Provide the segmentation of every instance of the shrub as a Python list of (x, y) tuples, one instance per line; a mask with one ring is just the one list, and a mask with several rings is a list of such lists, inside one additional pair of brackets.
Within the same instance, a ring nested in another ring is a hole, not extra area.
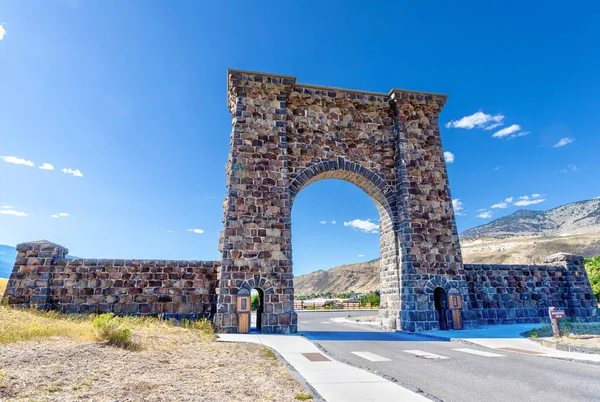
[(192, 322), (191, 328), (199, 333), (200, 337), (205, 340), (212, 340), (216, 338), (211, 322), (205, 318), (200, 318), (202, 319)]
[(92, 321), (92, 326), (96, 339), (100, 341), (105, 341), (110, 344), (121, 347), (132, 347), (132, 329), (123, 323), (123, 319), (114, 315), (113, 313), (108, 313), (106, 314), (101, 314)]
[(380, 299), (379, 292), (372, 292), (368, 294), (359, 298), (361, 307), (365, 307), (368, 303), (372, 307), (379, 306), (380, 304)]
[(585, 268), (592, 287), (592, 290), (599, 303), (600, 301), (600, 254), (592, 258), (588, 258), (584, 259)]

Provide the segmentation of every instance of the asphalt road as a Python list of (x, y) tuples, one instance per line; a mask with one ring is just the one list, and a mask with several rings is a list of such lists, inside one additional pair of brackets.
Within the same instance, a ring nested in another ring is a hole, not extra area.
[[(386, 332), (365, 325), (335, 322), (333, 318), (361, 315), (377, 315), (372, 311), (351, 311), (339, 312), (317, 311), (298, 311), (299, 332), (322, 348), (327, 353), (337, 360), (366, 369), (393, 380), (414, 391), (423, 392), (425, 396), (435, 400), (450, 401), (600, 401), (600, 365), (568, 361), (492, 349), (455, 342), (433, 341), (429, 338), (395, 332)], [(425, 352), (442, 357), (428, 356)], [(382, 359), (390, 359), (385, 361), (370, 361)], [(502, 356), (489, 356), (490, 353)]]

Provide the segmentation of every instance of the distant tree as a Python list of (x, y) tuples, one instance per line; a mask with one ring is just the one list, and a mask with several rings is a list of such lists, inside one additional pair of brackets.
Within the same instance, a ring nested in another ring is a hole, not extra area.
[(381, 305), (380, 304), (380, 299), (379, 292), (371, 292), (370, 294), (364, 295), (359, 298), (361, 307), (364, 307), (368, 305), (368, 304), (373, 307)]
[(598, 301), (600, 302), (600, 255), (590, 258), (584, 259), (585, 267), (588, 277), (592, 286), (593, 293), (594, 293)]
[(257, 293), (251, 295), (251, 309), (252, 311), (256, 311), (258, 309), (259, 305), (259, 296)]

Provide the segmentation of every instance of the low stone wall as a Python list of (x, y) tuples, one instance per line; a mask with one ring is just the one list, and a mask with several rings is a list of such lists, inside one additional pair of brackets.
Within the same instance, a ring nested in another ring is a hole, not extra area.
[(10, 305), (58, 310), (64, 313), (84, 314), (110, 312), (133, 315), (162, 315), (166, 318), (189, 318), (212, 317), (219, 261), (188, 261), (97, 259), (67, 259), (68, 249), (49, 242), (31, 242), (17, 245), (18, 254), (5, 294)]
[(469, 292), (470, 308), (476, 312), (479, 324), (535, 323), (548, 320), (548, 307), (552, 306), (565, 309), (568, 315), (581, 321), (596, 321), (600, 319), (600, 313), (583, 265), (583, 257), (562, 253), (545, 258), (544, 265), (502, 265), (464, 264)]

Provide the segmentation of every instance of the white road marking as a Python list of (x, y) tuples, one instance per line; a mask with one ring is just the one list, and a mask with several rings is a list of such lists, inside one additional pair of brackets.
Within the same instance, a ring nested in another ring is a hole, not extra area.
[(332, 323), (328, 322), (321, 322), (322, 324), (326, 324), (330, 325)]
[(458, 349), (453, 349), (453, 350), (466, 353), (482, 356), (487, 357), (504, 357), (505, 355), (476, 350), (474, 349), (464, 348), (460, 348)]
[(420, 350), (404, 350), (404, 352), (416, 355), (418, 357), (424, 358), (427, 359), (450, 359), (447, 357), (427, 352)]
[(299, 322), (302, 324), (307, 324), (310, 322), (304, 321)]
[(391, 361), (391, 359), (386, 358), (370, 352), (350, 352), (353, 354), (360, 357), (373, 362), (386, 361)]

